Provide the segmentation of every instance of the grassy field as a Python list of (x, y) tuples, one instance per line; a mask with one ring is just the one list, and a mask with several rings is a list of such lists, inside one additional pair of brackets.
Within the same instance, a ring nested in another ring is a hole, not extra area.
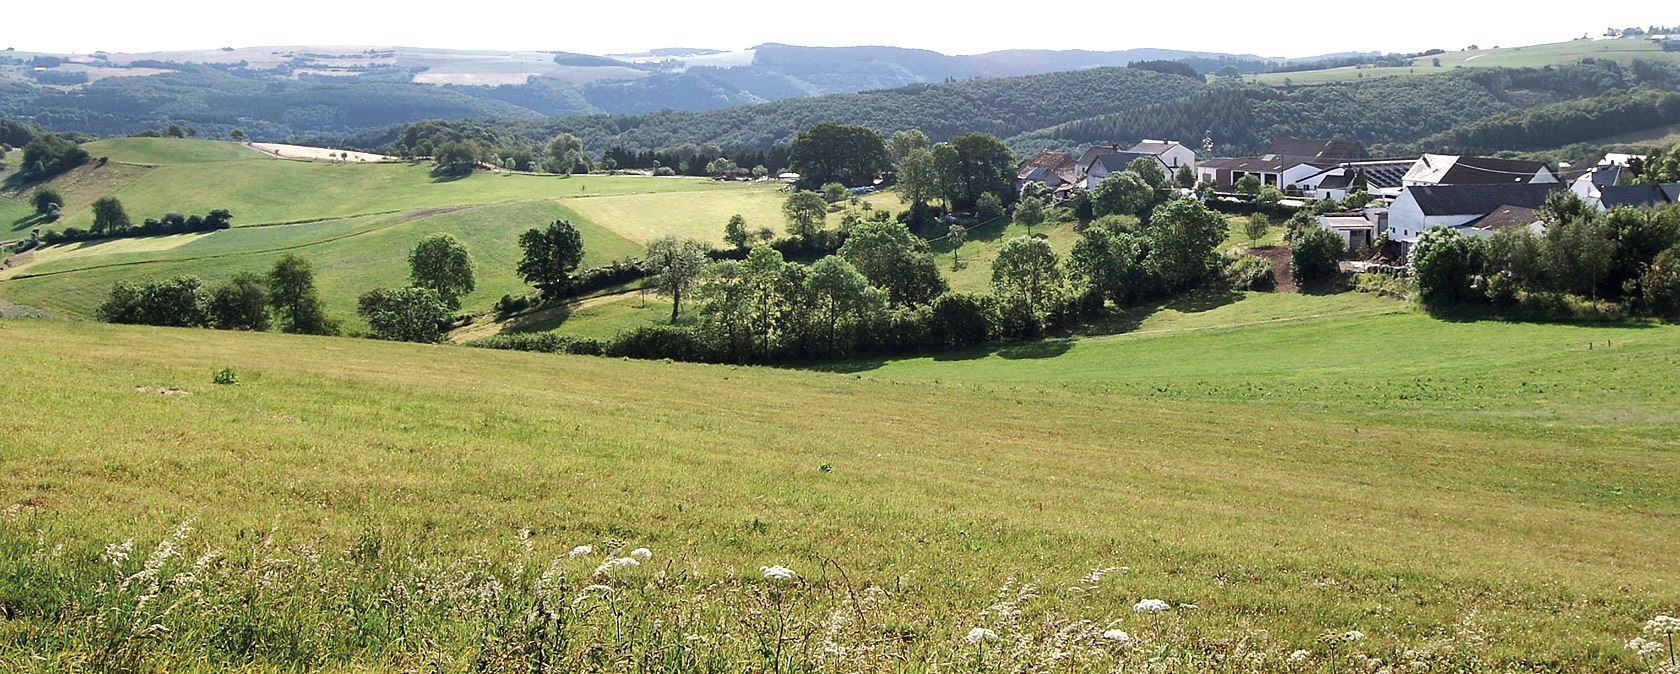
[(127, 163), (162, 165), (217, 162), (244, 159), (266, 158), (263, 153), (239, 143), (215, 141), (203, 141), (167, 138), (117, 138), (92, 141), (82, 146), (94, 157), (105, 157), (112, 161)]
[[(1363, 671), (1369, 658), (1436, 671), (1646, 671), (1620, 647), (1646, 619), (1680, 603), (1670, 566), (1680, 547), (1671, 527), (1680, 511), (1680, 394), (1670, 379), (1680, 360), (1680, 327), (1616, 328), (1441, 322), (1372, 296), (1255, 295), (1202, 297), (1140, 313), (1135, 331), (1121, 337), (1014, 345), (816, 372), (613, 360), (327, 339), (43, 321), (0, 322), (0, 365), (29, 379), (0, 393), (7, 449), (0, 462), (0, 590), (12, 619), (0, 622), (0, 654), (28, 670), (91, 671), (126, 662), (140, 670), (321, 667), (457, 671), (532, 656), (531, 601), (560, 605), (558, 670), (631, 668), (656, 656), (743, 672), (825, 664), (825, 671), (1019, 669), (1059, 651), (1064, 671), (1144, 670), (1152, 659), (1169, 671)], [(158, 596), (144, 601), (111, 585), (160, 556)], [(605, 550), (647, 546), (655, 556), (639, 567), (591, 577)], [(760, 565), (791, 566), (803, 580), (785, 586), (757, 578)], [(1198, 606), (1153, 617), (1130, 609), (1144, 598)], [(1004, 641), (978, 649), (961, 638), (973, 627), (996, 629)], [(115, 568), (100, 551), (132, 537), (134, 554)], [(153, 549), (185, 520), (192, 529), (162, 554)], [(1123, 648), (1096, 633), (1121, 628), (1136, 640)], [(1353, 628), (1367, 635), (1357, 644), (1320, 640)], [(221, 367), (239, 373), (237, 386), (209, 383)], [(596, 608), (586, 584), (615, 588)], [(1306, 667), (1284, 659), (1295, 648), (1313, 652)]]
[(461, 240), (474, 257), (478, 289), (462, 301), (468, 311), (487, 311), (504, 294), (520, 294), (530, 290), (514, 271), (520, 254), (516, 239), (524, 231), (562, 218), (571, 219), (583, 235), (586, 267), (641, 254), (644, 248), (577, 216), (560, 201), (532, 201), (507, 204), (353, 218), (296, 225), (239, 228), (214, 234), (132, 239), (43, 249), (33, 263), (0, 274), (36, 276), (5, 280), (4, 295), (13, 301), (68, 316), (90, 316), (113, 284), (124, 279), (194, 274), (213, 284), (239, 273), (265, 273), (282, 254), (295, 253), (315, 264), (318, 288), (330, 312), (352, 317), (359, 294), (376, 287), (399, 287), (408, 283), (407, 253), (420, 238), (433, 233), (449, 233)]
[[(406, 253), (421, 236), (436, 232), (452, 233), (466, 244), (477, 264), (479, 290), (464, 300), (465, 309), (486, 312), (501, 295), (529, 290), (513, 273), (518, 257), (517, 234), (562, 218), (571, 220), (584, 234), (587, 267), (640, 254), (644, 242), (662, 234), (678, 234), (721, 244), (722, 227), (732, 213), (746, 213), (751, 224), (781, 230), (780, 195), (770, 186), (693, 179), (583, 176), (568, 178), (479, 173), (453, 181), (434, 178), (425, 166), (401, 164), (328, 164), (245, 157), (252, 151), (237, 144), (194, 140), (133, 138), (98, 141), (89, 150), (114, 160), (76, 170), (47, 184), (66, 197), (66, 217), (53, 227), (85, 226), (92, 220), (88, 205), (101, 196), (115, 194), (135, 219), (170, 212), (200, 213), (223, 206), (235, 214), (235, 229), (208, 235), (130, 239), (51, 247), (33, 252), (24, 264), (0, 272), (0, 297), (63, 316), (88, 317), (117, 279), (193, 274), (215, 283), (236, 273), (266, 270), (283, 253), (298, 253), (315, 262), (321, 291), (330, 309), (350, 317), (357, 296), (371, 288), (406, 283)], [(21, 238), (35, 225), (27, 210), (20, 210), (8, 221)], [(0, 216), (18, 210), (0, 205)], [(23, 200), (33, 188), (14, 194)]]
[[(1290, 73), (1270, 73), (1245, 77), (1252, 81), (1272, 85), (1283, 85), (1286, 81), (1298, 85), (1320, 84), (1397, 76), (1417, 76), (1443, 72), (1455, 68), (1493, 68), (1497, 67), (1530, 68), (1573, 64), (1585, 58), (1616, 61), (1626, 66), (1637, 59), (1675, 63), (1680, 63), (1680, 52), (1666, 52), (1653, 42), (1643, 39), (1628, 38), (1609, 40), (1583, 40), (1518, 47), (1454, 51), (1435, 56), (1414, 59), (1411, 66), (1397, 68), (1349, 67)], [(1440, 59), (1440, 67), (1433, 66), (1434, 59)]]

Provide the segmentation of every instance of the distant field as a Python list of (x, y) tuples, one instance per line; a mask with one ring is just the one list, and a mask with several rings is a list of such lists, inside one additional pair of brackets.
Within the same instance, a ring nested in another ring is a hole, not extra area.
[(159, 278), (190, 273), (215, 284), (241, 272), (265, 273), (282, 254), (294, 253), (309, 259), (316, 267), (318, 286), (329, 310), (355, 323), (356, 297), (372, 288), (406, 286), (408, 271), (406, 256), (417, 240), (431, 233), (450, 233), (462, 240), (474, 258), (479, 289), (462, 300), (464, 309), (487, 312), (503, 294), (519, 294), (530, 290), (514, 271), (519, 259), (518, 235), (531, 228), (540, 228), (557, 219), (570, 219), (580, 228), (585, 244), (585, 267), (640, 254), (643, 248), (577, 216), (560, 202), (549, 200), (474, 207), (452, 212), (381, 215), (296, 225), (242, 228), (206, 235), (137, 239), (43, 249), (31, 265), (0, 273), (0, 279), (27, 273), (40, 276), (7, 280), (0, 292), (16, 302), (69, 316), (90, 316), (113, 284), (125, 278)]
[(1605, 137), (1589, 142), (1594, 145), (1640, 145), (1658, 147), (1680, 144), (1680, 124), (1675, 124)]
[(230, 142), (189, 140), (169, 138), (122, 138), (99, 140), (84, 144), (84, 148), (95, 158), (106, 157), (113, 161), (132, 163), (161, 165), (215, 162), (243, 159), (264, 158), (262, 153), (238, 143)]
[[(1584, 40), (1511, 48), (1485, 48), (1474, 51), (1452, 51), (1437, 56), (1414, 59), (1411, 66), (1400, 68), (1350, 67), (1290, 73), (1270, 73), (1245, 77), (1251, 81), (1277, 86), (1287, 82), (1299, 85), (1319, 84), (1398, 76), (1414, 76), (1445, 72), (1456, 67), (1481, 68), (1507, 67), (1516, 68), (1574, 64), (1584, 58), (1611, 60), (1627, 65), (1636, 59), (1680, 63), (1680, 52), (1666, 52), (1649, 40), (1628, 38), (1611, 40)], [(1434, 59), (1440, 59), (1441, 67), (1433, 66)]]
[[(0, 458), (0, 538), (0, 581), (15, 613), (0, 625), (0, 655), (27, 658), (45, 633), (62, 669), (89, 669), (125, 638), (96, 630), (94, 618), (133, 610), (96, 592), (111, 571), (99, 551), (133, 537), (131, 571), (178, 522), (192, 520), (173, 570), (217, 548), (202, 595), (167, 583), (158, 601), (190, 608), (161, 614), (138, 656), (160, 668), (211, 671), (227, 661), (262, 672), (311, 667), (396, 671), (432, 652), (452, 653), (451, 672), (492, 651), (482, 635), (504, 629), (478, 596), (525, 602), (538, 574), (553, 568), (565, 603), (593, 582), (625, 589), (616, 605), (565, 622), (567, 664), (615, 647), (615, 620), (651, 639), (677, 619), (700, 650), (747, 670), (771, 657), (756, 647), (766, 604), (786, 619), (793, 658), (820, 658), (822, 640), (859, 644), (853, 631), (825, 632), (830, 617), (855, 615), (890, 628), (901, 671), (932, 672), (931, 663), (972, 662), (969, 628), (984, 625), (1049, 654), (1060, 626), (1087, 639), (1112, 626), (1143, 640), (1132, 650), (1079, 651), (1109, 672), (1118, 656), (1134, 671), (1163, 650), (1207, 664), (1195, 671), (1330, 672), (1329, 657), (1425, 662), (1421, 671), (1648, 671), (1621, 647), (1645, 620), (1680, 603), (1670, 562), (1680, 551), (1672, 524), (1680, 512), (1680, 393), (1670, 379), (1680, 360), (1680, 329), (1442, 322), (1369, 295), (1202, 296), (1140, 314), (1136, 331), (1119, 337), (1020, 344), (887, 362), (851, 362), (838, 373), (628, 361), (315, 338), (42, 321), (0, 321), (0, 369), (28, 375), (28, 385), (0, 387), (8, 449)], [(653, 563), (608, 578), (590, 577), (602, 554), (570, 560), (568, 549), (649, 546)], [(1018, 623), (983, 612), (1011, 579), (1039, 585)], [(755, 569), (784, 563), (806, 579), (773, 596)], [(213, 636), (250, 624), (276, 626), (250, 648)], [(1192, 605), (1153, 619), (1130, 608), (1145, 597)], [(381, 600), (418, 588), (470, 588), (417, 603)], [(1319, 636), (1356, 628), (1366, 639), (1332, 647)], [(1236, 648), (1265, 653), (1264, 666), (1233, 666)], [(1302, 671), (1284, 660), (1293, 649), (1310, 649), (1315, 665)], [(849, 591), (885, 593), (866, 609), (845, 603)], [(241, 376), (233, 387), (208, 383), (221, 367)], [(1085, 590), (1079, 576), (1121, 566)]]

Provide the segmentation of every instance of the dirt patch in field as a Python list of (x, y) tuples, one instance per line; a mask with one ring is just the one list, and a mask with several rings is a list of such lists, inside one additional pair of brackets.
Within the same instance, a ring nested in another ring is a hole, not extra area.
[(136, 393), (151, 395), (172, 396), (188, 396), (192, 395), (190, 392), (172, 387), (154, 387), (140, 386), (135, 388)]
[(35, 318), (47, 316), (45, 313), (30, 307), (13, 303), (4, 299), (0, 299), (0, 318)]
[(9, 257), (0, 262), (0, 269), (24, 266), (32, 262), (33, 256), (33, 251), (27, 251)]
[(270, 143), (249, 143), (250, 147), (278, 158), (320, 161), (341, 161), (347, 163), (356, 163), (398, 161), (398, 158), (377, 154), (326, 148)]
[(1272, 264), (1276, 285), (1275, 292), (1282, 293), (1294, 293), (1298, 291), (1298, 287), (1289, 272), (1292, 255), (1291, 250), (1285, 246), (1269, 246), (1267, 247), (1250, 249), (1249, 253), (1267, 260)]

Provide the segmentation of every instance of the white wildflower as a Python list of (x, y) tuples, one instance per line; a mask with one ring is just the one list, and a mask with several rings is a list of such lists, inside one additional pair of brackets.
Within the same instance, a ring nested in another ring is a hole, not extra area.
[(1364, 633), (1358, 630), (1350, 630), (1342, 635), (1341, 634), (1341, 639), (1345, 642), (1351, 643), (1363, 640), (1365, 637)]
[(772, 565), (770, 566), (761, 566), (760, 569), (764, 578), (771, 580), (782, 581), (792, 581), (797, 575), (794, 571), (786, 567), (779, 565)]
[(971, 644), (978, 644), (984, 641), (994, 641), (998, 639), (998, 635), (992, 630), (981, 627), (975, 627), (968, 632), (964, 637), (964, 641)]
[(1181, 603), (1177, 605), (1177, 609), (1184, 610), (1195, 610), (1199, 609), (1199, 606), (1193, 603)]
[(1663, 615), (1659, 615), (1646, 623), (1643, 628), (1643, 633), (1648, 636), (1669, 636), (1680, 634), (1680, 618)]
[(1625, 643), (1624, 648), (1646, 658), (1657, 656), (1663, 651), (1663, 647), (1660, 643), (1640, 637), (1637, 637)]
[(1102, 638), (1106, 640), (1123, 644), (1131, 641), (1131, 636), (1123, 630), (1117, 629), (1110, 629), (1102, 632)]
[(640, 561), (648, 561), (652, 556), (652, 551), (644, 547), (635, 549), (630, 552), (630, 557), (631, 557)]
[(580, 545), (573, 548), (568, 554), (569, 557), (574, 557), (587, 556), (593, 554), (593, 547), (590, 545)]
[(624, 569), (639, 566), (639, 562), (635, 558), (626, 557), (610, 559), (596, 568), (594, 574), (598, 576), (604, 576), (617, 569)]
[(1133, 611), (1140, 613), (1148, 613), (1153, 614), (1163, 612), (1170, 610), (1171, 606), (1165, 601), (1157, 599), (1144, 599), (1133, 605)]
[(585, 601), (592, 595), (596, 593), (604, 595), (610, 595), (615, 591), (610, 586), (597, 584), (593, 584), (583, 588), (571, 603), (575, 607)]
[(1288, 662), (1295, 664), (1304, 664), (1311, 656), (1310, 651), (1303, 649), (1299, 649), (1290, 653), (1288, 657)]

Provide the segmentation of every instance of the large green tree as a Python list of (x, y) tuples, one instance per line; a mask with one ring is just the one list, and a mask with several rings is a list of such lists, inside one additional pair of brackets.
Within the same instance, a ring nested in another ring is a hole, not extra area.
[(813, 264), (806, 282), (808, 295), (817, 314), (815, 318), (822, 331), (827, 353), (834, 355), (844, 355), (847, 351), (848, 335), (841, 329), (846, 326), (856, 326), (866, 320), (873, 313), (878, 313), (886, 303), (885, 293), (870, 286), (867, 279), (841, 256), (827, 256)]
[(1068, 268), (1069, 275), (1080, 293), (1110, 301), (1120, 306), (1149, 294), (1149, 274), (1143, 258), (1143, 243), (1136, 235), (1093, 224), (1082, 233), (1079, 241), (1075, 243), (1069, 255)]
[(1298, 283), (1305, 285), (1317, 283), (1333, 278), (1338, 274), (1340, 260), (1345, 251), (1345, 243), (1340, 234), (1322, 227), (1313, 227), (1303, 231), (1291, 244), (1290, 276)]
[(538, 288), (544, 298), (551, 299), (559, 297), (565, 290), (570, 274), (581, 264), (584, 254), (584, 245), (579, 230), (567, 220), (557, 220), (544, 229), (530, 229), (521, 235), (519, 241), (523, 254), (516, 270), (526, 282)]
[(476, 284), (472, 259), (463, 243), (452, 235), (445, 233), (427, 235), (418, 242), (409, 257), (411, 286), (433, 290), (450, 311), (459, 310), (462, 297), (474, 291)]
[(823, 122), (797, 135), (789, 148), (789, 167), (801, 175), (801, 184), (812, 187), (831, 182), (840, 182), (849, 186), (867, 185), (873, 182), (889, 165), (885, 141), (879, 131), (863, 126)]
[(942, 190), (953, 209), (965, 210), (973, 209), (985, 193), (1012, 194), (1016, 177), (1014, 152), (997, 137), (986, 133), (976, 132), (960, 136), (947, 143), (937, 145), (934, 154), (936, 170), (939, 174)]
[(376, 339), (425, 343), (442, 342), (444, 328), (450, 320), (450, 311), (438, 293), (429, 288), (410, 287), (392, 290), (376, 289), (361, 296), (358, 302), (358, 312), (368, 323), (372, 334)]
[(930, 146), (930, 140), (926, 134), (917, 129), (910, 129), (893, 133), (888, 142), (890, 158), (896, 163), (902, 164), (903, 160), (913, 152), (920, 150), (927, 150)]
[(236, 275), (228, 282), (213, 289), (210, 293), (208, 309), (213, 327), (226, 330), (266, 331), (270, 326), (269, 295), (262, 278), (253, 274), (246, 273)]
[(1108, 174), (1093, 189), (1091, 195), (1094, 215), (1098, 217), (1117, 214), (1135, 216), (1140, 214), (1153, 204), (1156, 192), (1144, 179), (1130, 170)]
[(859, 224), (853, 229), (838, 253), (868, 279), (870, 284), (886, 291), (891, 302), (896, 305), (924, 305), (947, 290), (947, 285), (925, 240), (912, 234), (903, 223), (870, 220)]
[(314, 283), (313, 267), (307, 260), (294, 254), (285, 254), (271, 269), (267, 278), (270, 304), (279, 321), (282, 332), (297, 334), (333, 334), (337, 332), (337, 324), (327, 317)]
[(922, 148), (910, 151), (905, 157), (898, 162), (897, 177), (898, 192), (903, 199), (913, 204), (926, 204), (941, 195), (941, 183), (935, 164), (934, 153), (928, 149)]
[(679, 318), (682, 302), (699, 280), (707, 261), (706, 246), (698, 241), (671, 236), (666, 236), (650, 242), (648, 246), (647, 259), (652, 271), (658, 275), (655, 287), (658, 293), (672, 298), (672, 309), (670, 319), (673, 324)]
[(1219, 259), (1216, 250), (1227, 234), (1227, 223), (1223, 216), (1191, 198), (1179, 198), (1168, 202), (1155, 210), (1145, 231), (1145, 237), (1149, 246), (1148, 261), (1155, 274), (1169, 291), (1185, 290), (1199, 283), (1218, 267)]
[(993, 264), (991, 283), (995, 293), (1006, 300), (1022, 303), (1033, 316), (1041, 315), (1049, 301), (1059, 293), (1063, 279), (1058, 256), (1047, 240), (1035, 237), (1019, 236), (1006, 242), (1000, 247)]
[(808, 243), (823, 229), (828, 213), (828, 204), (821, 195), (811, 191), (799, 190), (789, 195), (783, 205), (783, 213), (786, 220), (788, 233)]
[(91, 228), (93, 232), (114, 234), (123, 232), (132, 226), (130, 219), (120, 200), (114, 197), (106, 196), (95, 201), (92, 205), (94, 220)]

